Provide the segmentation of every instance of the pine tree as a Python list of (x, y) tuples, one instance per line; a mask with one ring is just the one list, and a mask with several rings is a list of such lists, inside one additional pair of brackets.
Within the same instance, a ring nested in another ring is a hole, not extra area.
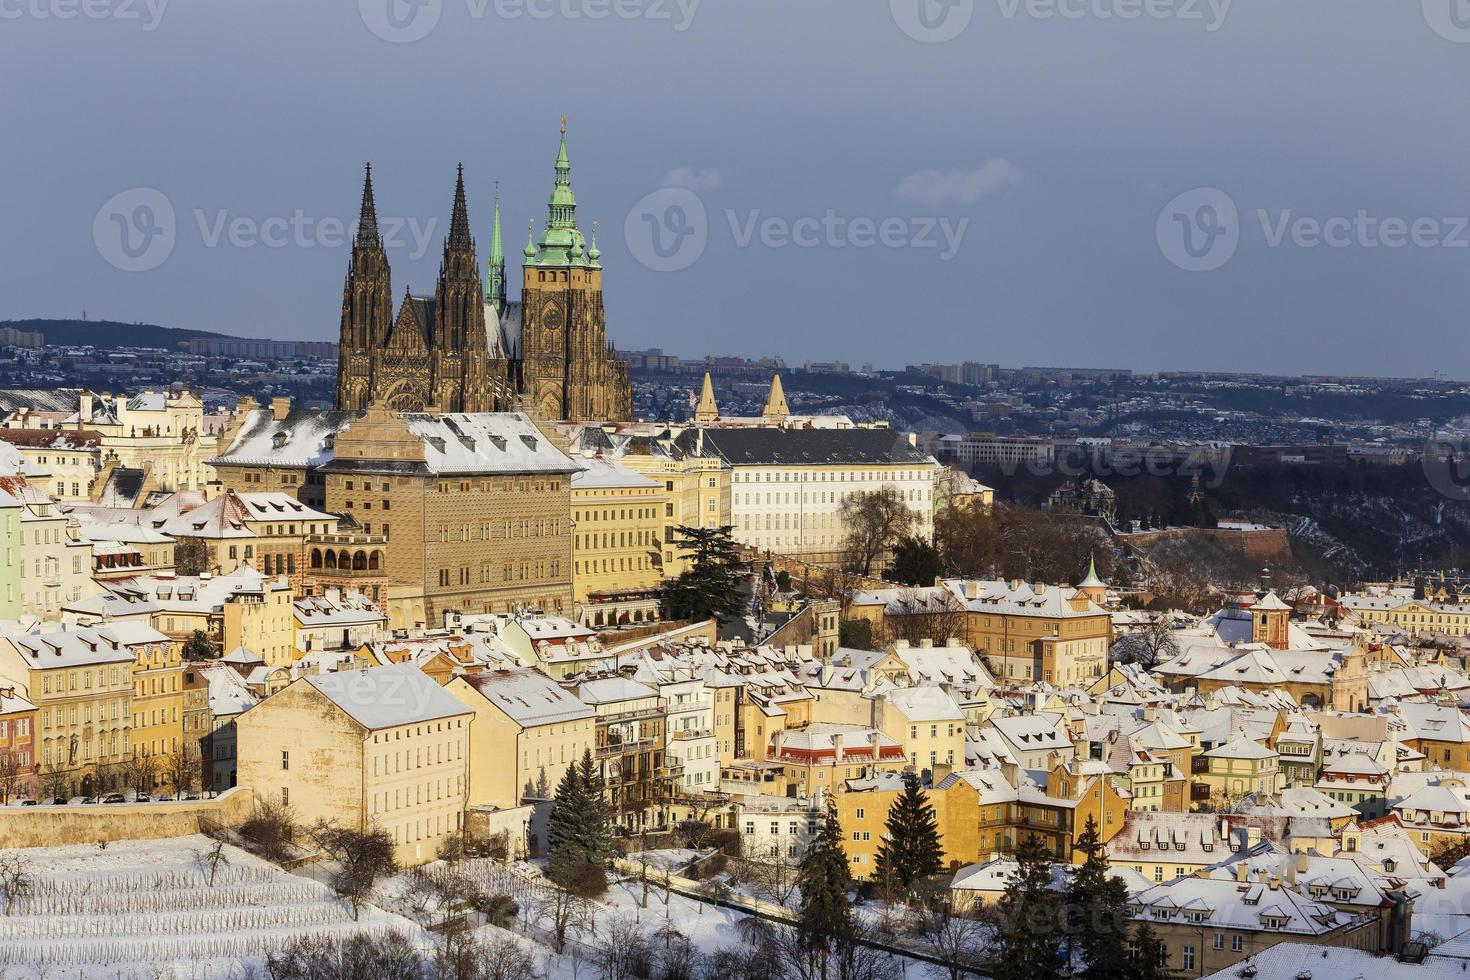
[(834, 799), (828, 797), (826, 814), (820, 829), (804, 855), (797, 870), (797, 884), (800, 891), (800, 905), (797, 928), (803, 939), (810, 945), (825, 945), (830, 941), (846, 937), (852, 930), (852, 908), (848, 893), (852, 883), (847, 857), (842, 842), (842, 830)]
[(586, 809), (584, 819), (584, 853), (588, 862), (600, 865), (605, 864), (612, 854), (612, 812), (606, 798), (605, 782), (593, 759), (591, 751), (587, 748), (578, 768), (578, 776)]
[(1052, 864), (1040, 839), (1035, 834), (1028, 836), (1019, 844), (1015, 856), (1019, 868), (995, 908), (996, 930), (992, 970), (995, 980), (1052, 980), (1060, 975), (1062, 939), (1060, 897), (1052, 888)]
[(1105, 850), (1098, 835), (1095, 821), (1089, 815), (1083, 833), (1077, 840), (1076, 849), (1085, 855), (1083, 863), (1074, 869), (1069, 880), (1066, 899), (1069, 928), (1072, 934), (1073, 948), (1080, 952), (1086, 966), (1082, 975), (1089, 980), (1122, 980), (1129, 975), (1125, 951), (1127, 890), (1122, 879), (1111, 876)]
[(1128, 962), (1128, 980), (1172, 980), (1179, 975), (1167, 966), (1167, 949), (1160, 943), (1149, 922), (1145, 920), (1137, 928), (1134, 933), (1134, 941), (1138, 950), (1138, 956)]
[(547, 838), (547, 852), (553, 880), (564, 880), (572, 865), (585, 862), (585, 849), (582, 842), (586, 839), (585, 816), (588, 808), (583, 785), (575, 766), (569, 766), (556, 789), (548, 819)]
[(885, 835), (876, 855), (875, 875), (898, 895), (907, 895), (916, 883), (923, 879), (939, 875), (943, 869), (943, 852), (939, 837), (937, 815), (914, 772), (906, 772), (903, 777), (904, 789), (890, 806), (885, 827)]
[(682, 557), (692, 559), (690, 567), (664, 586), (663, 596), (673, 619), (705, 620), (713, 616), (727, 620), (739, 615), (743, 607), (748, 568), (732, 535), (733, 527), (705, 528), (678, 526), (674, 530)]

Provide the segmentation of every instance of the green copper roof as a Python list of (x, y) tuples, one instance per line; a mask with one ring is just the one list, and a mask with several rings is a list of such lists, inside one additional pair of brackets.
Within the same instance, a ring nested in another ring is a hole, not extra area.
[(590, 267), (596, 264), (588, 260), (586, 240), (576, 224), (576, 202), (570, 180), (570, 165), (565, 136), (565, 118), (563, 118), (561, 140), (555, 166), (555, 181), (548, 205), (548, 218), (545, 229), (536, 243), (536, 253), (532, 255), (529, 245), (527, 251), (528, 265), (540, 267)]
[(485, 296), (495, 307), (497, 314), (504, 315), (506, 284), (505, 277), (505, 262), (501, 223), (500, 197), (497, 185), (493, 214), (492, 235), (486, 274)]

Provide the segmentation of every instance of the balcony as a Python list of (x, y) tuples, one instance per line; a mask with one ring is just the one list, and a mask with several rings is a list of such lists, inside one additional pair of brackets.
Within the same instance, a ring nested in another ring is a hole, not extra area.
[(702, 728), (698, 729), (680, 729), (673, 732), (672, 738), (676, 741), (688, 741), (711, 737), (713, 737), (713, 730), (708, 728)]
[(643, 737), (638, 739), (613, 742), (598, 746), (595, 754), (597, 758), (602, 759), (652, 749), (656, 744), (656, 740), (650, 737)]

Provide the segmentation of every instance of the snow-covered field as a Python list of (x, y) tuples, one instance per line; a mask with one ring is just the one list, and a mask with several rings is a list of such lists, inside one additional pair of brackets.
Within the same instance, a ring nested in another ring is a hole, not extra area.
[(262, 965), (265, 955), (295, 935), (395, 930), (421, 942), (424, 932), (408, 919), (373, 908), (363, 909), (360, 921), (353, 921), (350, 908), (320, 882), (288, 873), (237, 848), (225, 847), (228, 863), (219, 867), (212, 887), (204, 857), (214, 845), (207, 837), (196, 836), (161, 840), (32, 849), (17, 852), (30, 864), (37, 880), (29, 895), (18, 899), (9, 916), (0, 916), (0, 977), (57, 980), (150, 980), (161, 977), (195, 980), (243, 978)]

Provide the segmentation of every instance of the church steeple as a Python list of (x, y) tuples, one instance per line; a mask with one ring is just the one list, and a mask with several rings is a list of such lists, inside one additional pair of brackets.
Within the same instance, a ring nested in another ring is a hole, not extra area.
[(505, 260), (502, 235), (499, 188), (497, 184), (493, 213), (492, 235), (487, 266), (486, 286), (485, 293), (487, 301), (493, 306), (498, 317), (504, 315), (506, 303), (506, 289)]
[(783, 425), (790, 416), (790, 410), (785, 396), (780, 374), (775, 374), (773, 378), (766, 404), (763, 410), (763, 416), (767, 421)]
[(463, 165), (459, 164), (457, 174), (457, 181), (449, 234), (445, 247), (452, 249), (473, 249), (473, 241), (470, 231), (463, 175)]
[(368, 248), (382, 248), (382, 242), (378, 227), (371, 173), (371, 162), (366, 164), (359, 222), (356, 238), (356, 245)]
[(555, 181), (548, 205), (548, 217), (546, 228), (537, 242), (537, 253), (529, 264), (541, 267), (584, 266), (588, 264), (586, 240), (576, 224), (576, 199), (571, 187), (569, 157), (566, 140), (566, 117), (562, 116), (561, 139), (555, 165)]
[(697, 423), (712, 422), (718, 420), (719, 414), (713, 388), (711, 375), (707, 370), (704, 376), (702, 391), (695, 410), (694, 419)]

